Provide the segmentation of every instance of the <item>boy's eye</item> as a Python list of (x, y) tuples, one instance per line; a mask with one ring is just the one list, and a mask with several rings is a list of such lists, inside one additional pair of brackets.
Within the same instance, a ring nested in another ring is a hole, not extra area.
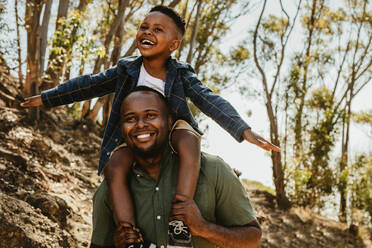
[(147, 26), (143, 25), (141, 25), (140, 28), (140, 30), (146, 30), (147, 28)]
[(156, 116), (156, 114), (152, 113), (148, 113), (147, 116), (148, 119), (154, 119)]
[(154, 31), (157, 32), (162, 32), (162, 29), (158, 28), (155, 28)]

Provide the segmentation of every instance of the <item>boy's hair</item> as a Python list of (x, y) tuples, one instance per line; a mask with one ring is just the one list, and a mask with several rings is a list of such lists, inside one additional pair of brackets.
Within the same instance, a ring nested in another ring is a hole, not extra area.
[(185, 22), (181, 16), (174, 10), (173, 9), (166, 6), (160, 5), (158, 5), (154, 7), (148, 12), (156, 12), (154, 11), (160, 12), (166, 15), (172, 19), (178, 28), (182, 36), (182, 38), (185, 32)]

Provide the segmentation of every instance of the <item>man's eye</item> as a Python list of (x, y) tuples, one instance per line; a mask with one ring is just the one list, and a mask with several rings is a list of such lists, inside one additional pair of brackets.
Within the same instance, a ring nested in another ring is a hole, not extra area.
[(152, 119), (156, 117), (156, 115), (152, 113), (148, 113), (147, 116), (148, 119)]
[(158, 28), (155, 28), (154, 31), (157, 32), (162, 32), (162, 29)]
[(125, 122), (131, 123), (136, 121), (136, 118), (134, 117), (127, 117), (124, 119), (124, 123)]
[(147, 28), (147, 26), (140, 26), (140, 30), (146, 30)]

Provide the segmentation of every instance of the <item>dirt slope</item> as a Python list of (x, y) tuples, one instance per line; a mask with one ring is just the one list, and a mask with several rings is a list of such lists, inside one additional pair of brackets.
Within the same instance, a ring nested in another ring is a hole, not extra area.
[[(30, 120), (28, 111), (18, 107), (21, 97), (14, 79), (2, 72), (0, 67), (0, 229), (0, 247), (88, 247), (91, 229), (92, 196), (101, 179), (96, 175), (102, 130), (94, 124), (78, 122), (67, 114), (64, 107), (57, 108), (52, 111), (41, 110), (42, 122), (36, 123)], [(275, 206), (273, 196), (266, 192), (255, 189), (248, 189), (264, 233), (262, 247), (371, 247), (368, 240), (363, 240), (357, 235), (351, 234), (347, 226), (314, 214), (310, 211), (296, 208), (286, 211), (278, 210)]]

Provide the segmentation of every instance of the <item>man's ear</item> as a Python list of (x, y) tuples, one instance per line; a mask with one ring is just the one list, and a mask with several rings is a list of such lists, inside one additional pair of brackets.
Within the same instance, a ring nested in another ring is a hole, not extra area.
[(170, 131), (172, 129), (173, 123), (173, 119), (171, 115), (168, 115), (168, 130)]
[(179, 40), (173, 40), (169, 48), (169, 49), (171, 53), (176, 50), (180, 47), (181, 41)]

